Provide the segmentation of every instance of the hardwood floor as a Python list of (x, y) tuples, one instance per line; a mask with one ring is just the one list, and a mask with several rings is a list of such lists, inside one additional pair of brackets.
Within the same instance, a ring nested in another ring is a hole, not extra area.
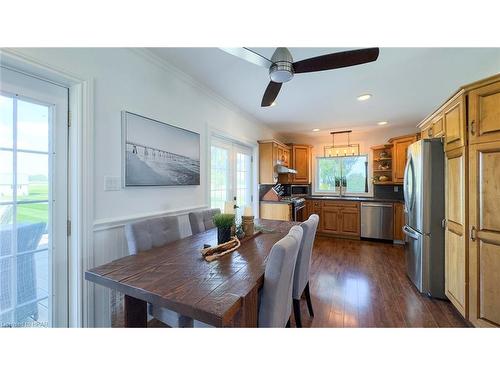
[(402, 246), (379, 242), (362, 241), (332, 238), (317, 236), (315, 243), (312, 262), (310, 286), (315, 315), (314, 320), (308, 316), (305, 298), (301, 300), (302, 327), (468, 327), (465, 321), (453, 307), (450, 302), (428, 298), (420, 294), (407, 277), (405, 273), (405, 265), (404, 250)]
[[(406, 276), (404, 250), (402, 246), (378, 242), (341, 239), (318, 236), (315, 241), (311, 270), (310, 287), (315, 317), (309, 317), (305, 297), (301, 301), (301, 317), (303, 327), (466, 327), (469, 326), (449, 302), (429, 298), (420, 294)], [(113, 304), (113, 326), (123, 327), (123, 305), (118, 296)], [(152, 327), (166, 327), (160, 322), (153, 320), (147, 324)], [(292, 317), (292, 328), (296, 324)]]

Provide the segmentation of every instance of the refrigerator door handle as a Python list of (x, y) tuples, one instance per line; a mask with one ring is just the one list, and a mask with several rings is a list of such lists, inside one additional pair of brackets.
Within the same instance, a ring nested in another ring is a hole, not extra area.
[(408, 193), (407, 188), (407, 182), (410, 159), (410, 157), (409, 156), (405, 166), (404, 173), (404, 183), (403, 187), (404, 203), (404, 209), (405, 213), (408, 213), (409, 211), (408, 205), (409, 201)]
[(403, 230), (403, 232), (413, 239), (417, 240), (419, 239), (418, 234), (407, 225), (406, 225), (402, 228)]

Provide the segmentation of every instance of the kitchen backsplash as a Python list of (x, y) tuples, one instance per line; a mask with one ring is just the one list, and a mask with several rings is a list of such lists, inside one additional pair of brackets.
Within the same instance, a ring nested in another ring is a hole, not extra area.
[[(400, 185), (373, 185), (374, 189), (374, 197), (380, 199), (387, 199), (404, 200), (403, 189), (404, 188)], [(394, 190), (396, 186), (398, 190), (396, 193)]]

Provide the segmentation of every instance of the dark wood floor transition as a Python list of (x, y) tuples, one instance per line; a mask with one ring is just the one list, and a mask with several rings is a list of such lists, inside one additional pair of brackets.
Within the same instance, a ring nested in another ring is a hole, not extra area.
[[(429, 298), (420, 294), (406, 276), (404, 250), (402, 246), (378, 242), (349, 240), (317, 236), (313, 253), (310, 285), (315, 317), (309, 317), (305, 300), (301, 300), (302, 321), (303, 327), (467, 327), (466, 322), (449, 302)], [(113, 326), (123, 326), (122, 303), (117, 303), (114, 308)], [(165, 325), (153, 319), (149, 326), (160, 327)], [(295, 323), (292, 318), (292, 328)]]

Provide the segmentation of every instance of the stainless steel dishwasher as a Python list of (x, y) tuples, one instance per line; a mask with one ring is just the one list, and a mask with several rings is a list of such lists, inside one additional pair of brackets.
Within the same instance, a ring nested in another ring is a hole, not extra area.
[(361, 237), (366, 238), (390, 240), (393, 240), (393, 207), (392, 203), (372, 202), (361, 202)]

